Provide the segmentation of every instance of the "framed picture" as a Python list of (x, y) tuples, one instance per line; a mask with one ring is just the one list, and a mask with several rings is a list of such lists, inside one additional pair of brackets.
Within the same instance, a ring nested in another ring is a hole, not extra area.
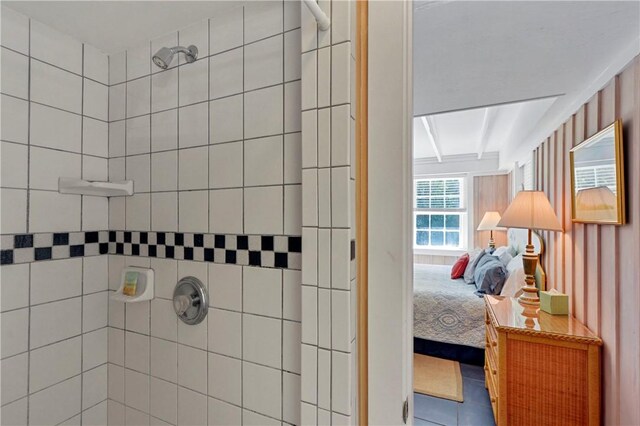
[(624, 171), (622, 132), (622, 122), (618, 120), (570, 150), (572, 209), (572, 222), (621, 225), (625, 223), (625, 204)]

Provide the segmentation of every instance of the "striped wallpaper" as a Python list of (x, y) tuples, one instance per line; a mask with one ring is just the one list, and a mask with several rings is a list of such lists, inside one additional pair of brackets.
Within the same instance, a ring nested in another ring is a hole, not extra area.
[[(537, 188), (546, 192), (565, 228), (565, 233), (545, 233), (547, 249), (542, 261), (548, 274), (548, 286), (569, 293), (571, 313), (604, 339), (602, 363), (603, 379), (602, 397), (604, 425), (640, 425), (640, 405), (637, 398), (640, 393), (640, 57), (638, 56), (540, 145), (534, 152)], [(569, 149), (619, 118), (623, 120), (627, 222), (625, 226), (571, 224), (571, 207), (569, 161)]]

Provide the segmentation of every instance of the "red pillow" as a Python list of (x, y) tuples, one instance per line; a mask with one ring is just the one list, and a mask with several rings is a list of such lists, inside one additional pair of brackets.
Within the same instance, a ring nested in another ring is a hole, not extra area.
[(461, 255), (455, 263), (452, 268), (451, 275), (451, 279), (457, 279), (463, 277), (466, 268), (469, 262), (470, 257), (468, 253)]

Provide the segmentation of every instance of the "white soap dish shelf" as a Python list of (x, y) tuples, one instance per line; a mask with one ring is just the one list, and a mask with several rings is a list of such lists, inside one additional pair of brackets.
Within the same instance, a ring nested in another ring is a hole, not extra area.
[[(153, 269), (136, 267), (130, 267), (132, 266), (123, 268), (120, 279), (120, 284), (118, 290), (110, 296), (111, 300), (129, 303), (147, 301), (154, 299), (154, 273)], [(125, 276), (127, 272), (138, 272), (138, 279), (136, 289), (136, 294), (133, 296), (123, 294), (123, 290), (125, 281)]]
[(131, 196), (134, 192), (134, 185), (132, 180), (113, 182), (91, 181), (75, 178), (70, 178), (60, 177), (58, 184), (60, 193), (67, 194), (72, 194), (109, 197), (118, 196)]

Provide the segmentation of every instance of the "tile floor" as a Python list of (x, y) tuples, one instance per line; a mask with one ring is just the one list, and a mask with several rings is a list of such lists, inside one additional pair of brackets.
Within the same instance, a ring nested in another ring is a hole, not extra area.
[(463, 380), (463, 390), (464, 402), (460, 403), (453, 401), (415, 393), (414, 398), (414, 425), (477, 426), (494, 426), (495, 424), (488, 393), (484, 385), (484, 371), (482, 367), (460, 363)]

